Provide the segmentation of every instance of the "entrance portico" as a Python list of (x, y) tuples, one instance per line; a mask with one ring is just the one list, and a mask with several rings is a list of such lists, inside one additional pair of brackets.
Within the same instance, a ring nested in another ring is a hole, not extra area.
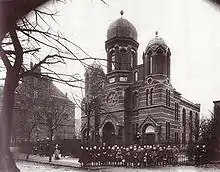
[(155, 122), (157, 121), (153, 120), (150, 116), (147, 116), (145, 120), (142, 122), (141, 127), (142, 143), (142, 144), (149, 145), (155, 144), (158, 143), (158, 136), (160, 125)]

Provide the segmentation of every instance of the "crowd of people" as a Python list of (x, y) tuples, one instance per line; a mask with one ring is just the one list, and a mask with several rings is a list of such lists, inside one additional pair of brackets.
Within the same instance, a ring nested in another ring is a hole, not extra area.
[(200, 145), (199, 144), (195, 145), (195, 147), (193, 151), (193, 155), (195, 163), (196, 166), (203, 165), (203, 164), (207, 165), (209, 161), (208, 153), (208, 149), (207, 149), (206, 145), (202, 144), (204, 145)]
[(178, 165), (178, 158), (179, 150), (177, 146), (172, 146), (172, 147), (168, 145), (167, 146), (151, 145), (142, 145), (144, 146), (133, 145), (128, 147), (115, 145), (113, 146), (107, 146), (103, 145), (102, 147), (92, 146), (94, 147), (82, 146), (81, 147), (81, 155), (79, 161), (80, 162), (82, 166), (100, 166), (105, 165), (112, 166), (116, 166), (139, 167), (147, 167), (161, 165)]

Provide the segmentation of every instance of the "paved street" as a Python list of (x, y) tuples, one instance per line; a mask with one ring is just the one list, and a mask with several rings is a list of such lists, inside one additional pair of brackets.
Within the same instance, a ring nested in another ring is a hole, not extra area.
[(208, 168), (202, 167), (185, 166), (175, 167), (167, 167), (161, 168), (163, 167), (152, 168), (136, 169), (120, 167), (108, 168), (96, 170), (87, 170), (76, 168), (65, 167), (52, 165), (46, 164), (37, 163), (22, 161), (17, 161), (17, 164), (21, 171), (22, 172), (49, 172), (47, 171), (54, 172), (79, 172), (88, 171), (107, 172), (120, 172), (124, 171), (129, 172), (146, 172), (150, 171), (155, 172), (215, 172), (220, 171), (220, 165), (211, 165), (213, 166)]

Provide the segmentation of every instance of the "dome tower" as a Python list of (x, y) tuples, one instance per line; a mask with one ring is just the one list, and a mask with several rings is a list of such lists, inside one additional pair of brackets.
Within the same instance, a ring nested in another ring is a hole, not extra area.
[(110, 24), (108, 29), (107, 32), (107, 40), (105, 43), (105, 47), (107, 55), (107, 75), (114, 75), (114, 73), (119, 72), (119, 73), (123, 71), (129, 71), (134, 67), (137, 65), (137, 51), (138, 47), (137, 38), (137, 33), (136, 29), (128, 20), (123, 18), (123, 11), (121, 11), (121, 18), (118, 19)]
[(169, 48), (165, 42), (162, 38), (158, 36), (158, 32), (156, 32), (155, 38), (150, 41), (149, 42), (146, 48), (143, 56), (143, 60), (145, 72), (145, 78), (149, 77), (150, 76), (157, 76), (170, 79), (170, 59), (171, 53)]

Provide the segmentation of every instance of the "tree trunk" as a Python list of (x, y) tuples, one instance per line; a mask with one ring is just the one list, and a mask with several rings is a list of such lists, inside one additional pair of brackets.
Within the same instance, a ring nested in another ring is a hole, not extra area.
[(1, 23), (0, 32), (0, 40), (1, 42), (5, 35), (5, 34), (11, 30), (16, 22), (22, 17), (26, 15), (31, 11), (37, 8), (45, 3), (49, 1), (49, 0), (10, 0), (8, 1), (0, 1), (0, 6), (1, 12), (0, 19)]
[(3, 97), (3, 103), (2, 110), (0, 118), (0, 171), (5, 172), (16, 172), (20, 171), (16, 166), (15, 162), (10, 151), (10, 146), (11, 130), (11, 126), (13, 114), (13, 109), (15, 93), (16, 83), (14, 79), (15, 78), (9, 75), (11, 74), (7, 72), (6, 78), (5, 81)]
[(30, 139), (31, 135), (29, 134), (27, 141), (27, 149), (26, 147), (27, 151), (26, 159), (29, 159), (29, 156), (31, 149)]
[(52, 154), (53, 156), (52, 147), (52, 140), (53, 134), (53, 130), (50, 130), (50, 134), (49, 143), (49, 162), (53, 161), (52, 160)]

